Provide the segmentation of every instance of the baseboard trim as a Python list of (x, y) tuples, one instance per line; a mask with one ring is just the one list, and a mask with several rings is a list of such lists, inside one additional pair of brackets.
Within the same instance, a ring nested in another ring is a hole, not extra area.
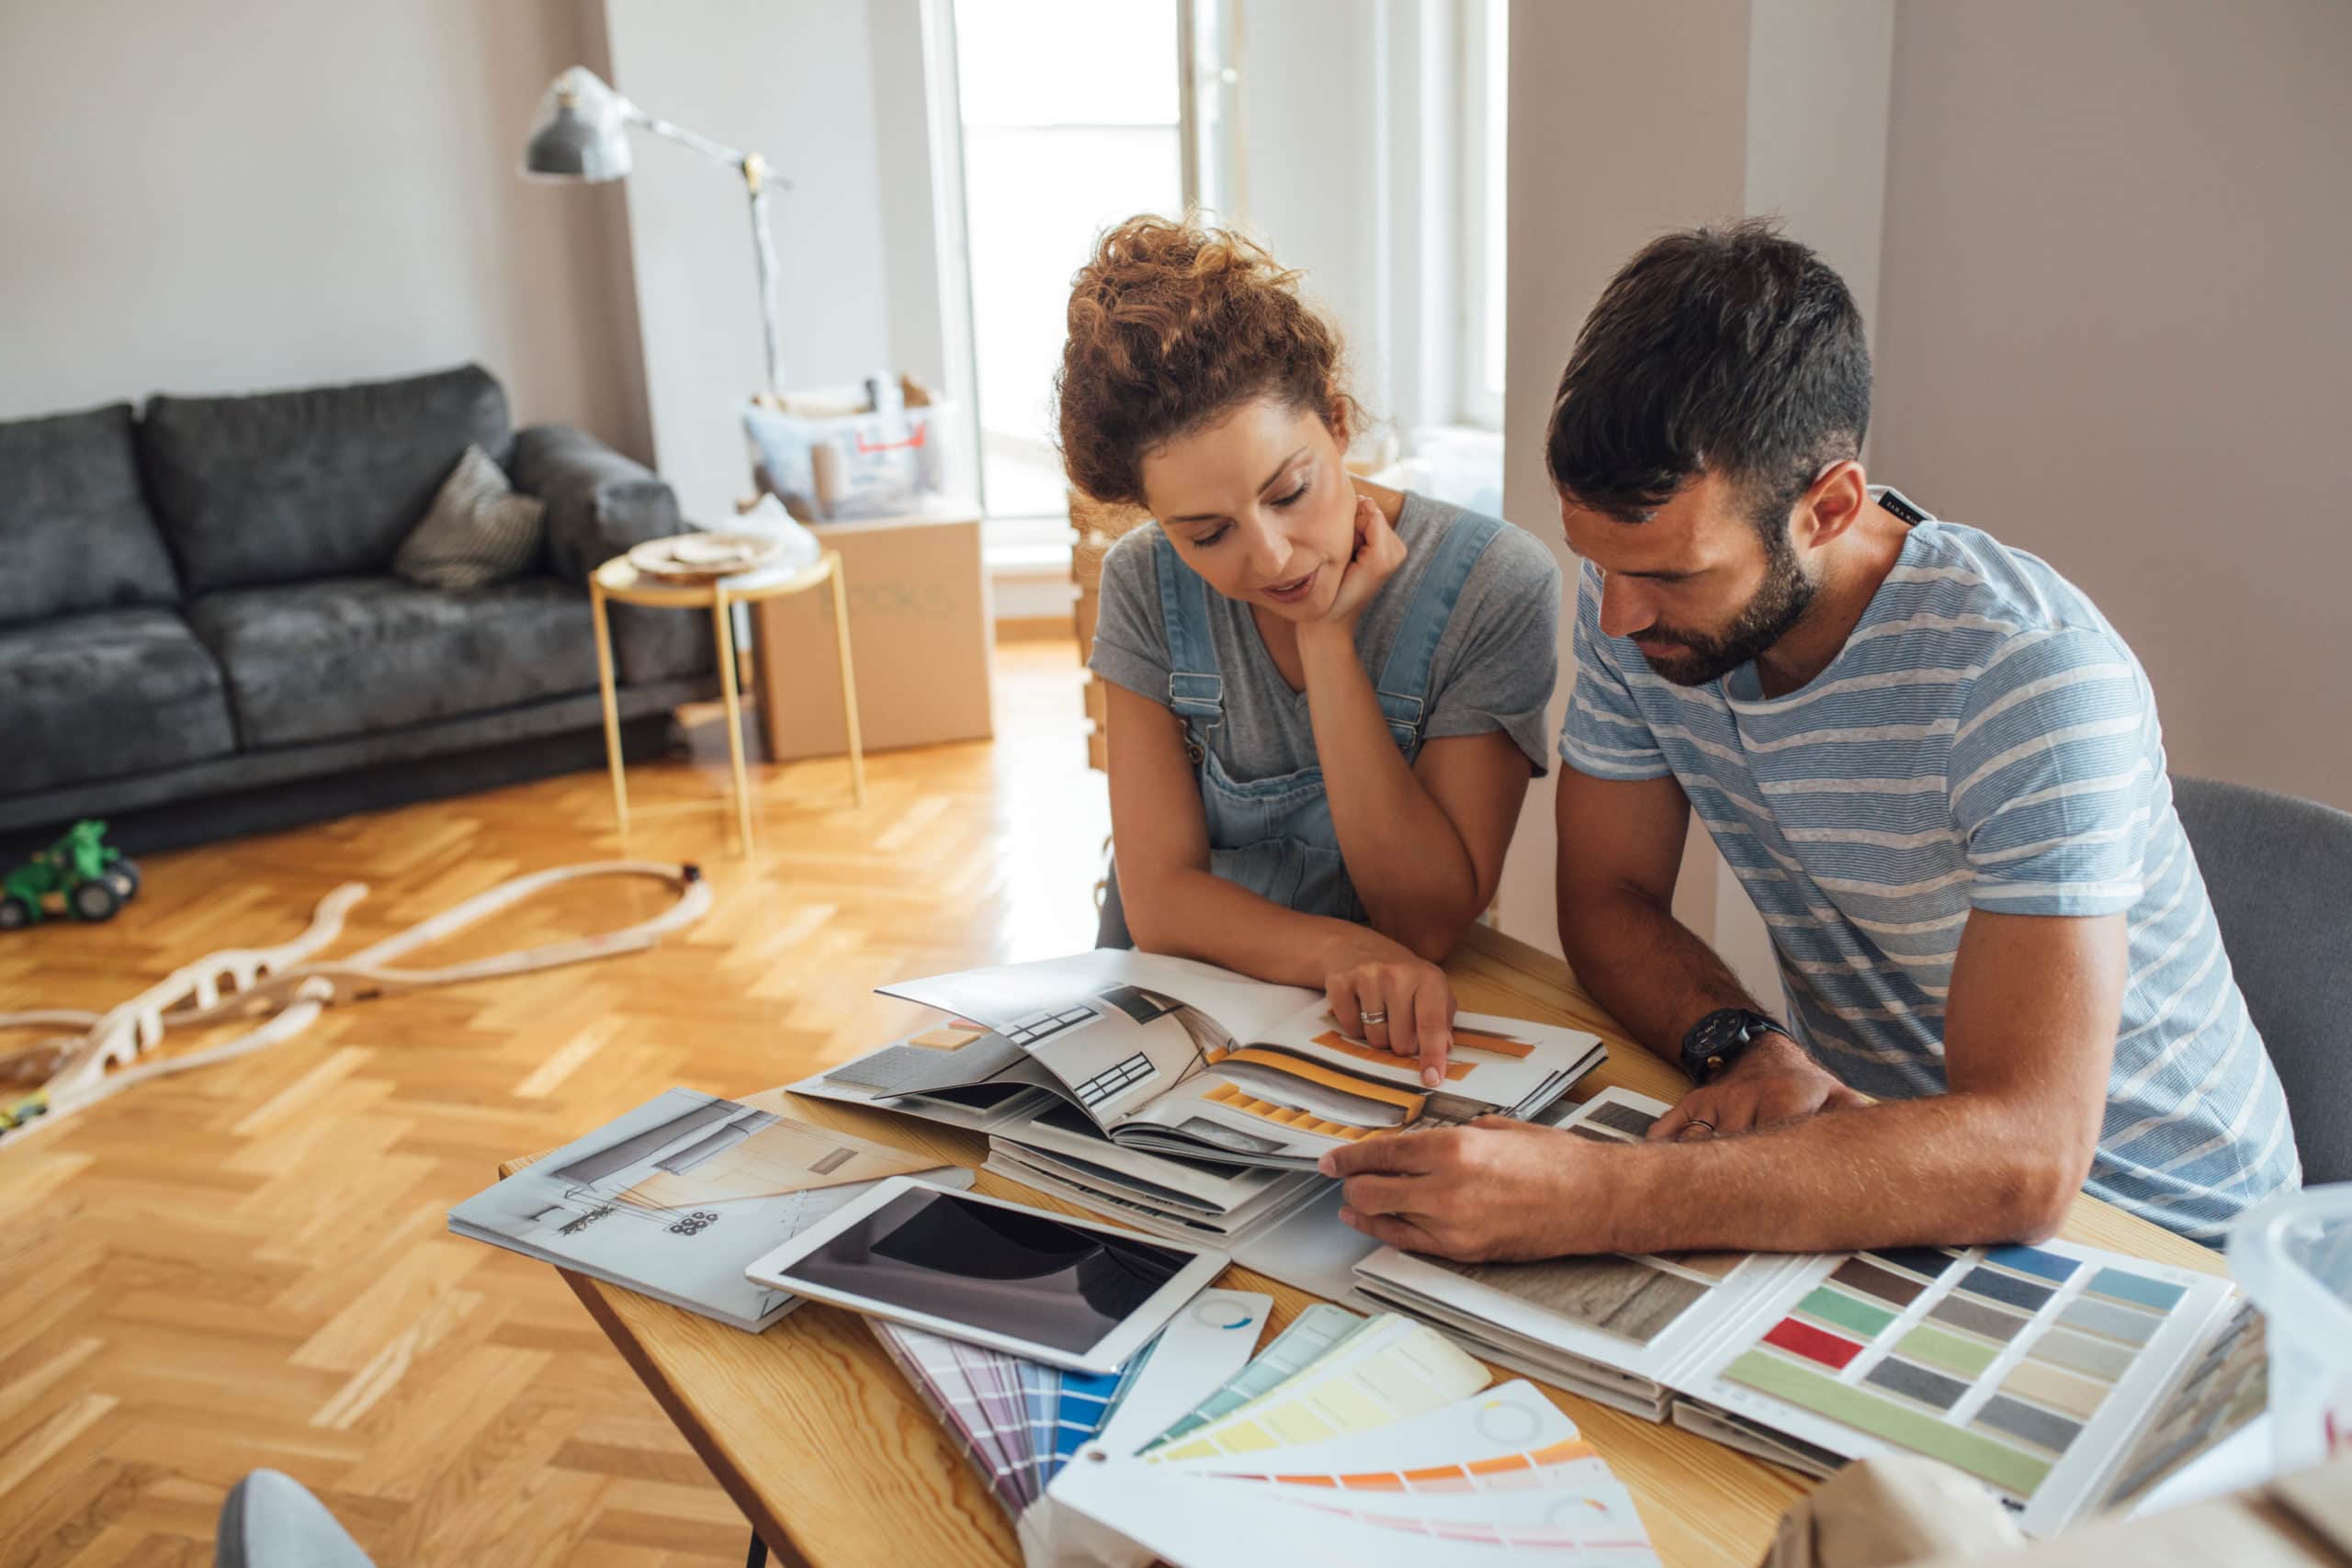
[(1069, 640), (1075, 634), (1073, 620), (1069, 614), (1056, 615), (1019, 616), (998, 616), (995, 620), (995, 640), (1001, 643), (1023, 641)]

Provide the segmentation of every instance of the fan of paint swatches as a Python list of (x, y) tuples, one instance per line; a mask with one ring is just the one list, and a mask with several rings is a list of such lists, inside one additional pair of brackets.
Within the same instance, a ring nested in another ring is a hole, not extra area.
[(1438, 1408), (1485, 1387), (1490, 1377), (1485, 1368), (1437, 1331), (1396, 1314), (1384, 1314), (1349, 1337), (1330, 1352), (1258, 1397), (1147, 1455), (1147, 1462), (1178, 1462), (1204, 1456), (1248, 1454), (1369, 1429)]
[(1652, 1568), (1657, 1561), (1633, 1500), (1565, 1415), (1531, 1383), (1517, 1382), (1343, 1435), (1247, 1452), (1133, 1460), (1089, 1450), (1057, 1484), (1051, 1500), (1092, 1519), (1179, 1568), (1207, 1564), (1357, 1565), (1366, 1562), (1411, 1561), (1419, 1568), (1514, 1568), (1525, 1562), (1575, 1563), (1600, 1568)]

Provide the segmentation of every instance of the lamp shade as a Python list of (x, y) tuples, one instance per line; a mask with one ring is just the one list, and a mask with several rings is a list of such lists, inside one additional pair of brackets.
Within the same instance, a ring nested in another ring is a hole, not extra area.
[(593, 73), (576, 65), (560, 75), (547, 92), (525, 152), (522, 173), (534, 178), (604, 182), (625, 177), (631, 170), (631, 152), (627, 128), (627, 101)]

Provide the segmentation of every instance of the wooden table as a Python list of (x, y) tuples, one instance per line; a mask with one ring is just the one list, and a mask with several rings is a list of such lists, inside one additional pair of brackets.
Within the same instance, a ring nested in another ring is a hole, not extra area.
[(865, 787), (841, 555), (830, 549), (808, 565), (761, 570), (695, 584), (668, 581), (641, 573), (626, 555), (605, 561), (591, 575), (590, 589), (603, 710), (617, 826), (625, 834), (630, 822), (619, 736), (614, 662), (608, 624), (608, 601), (654, 607), (707, 609), (713, 618), (727, 728), (734, 796), (743, 847), (748, 854), (752, 837), (751, 800), (741, 733), (741, 705), (731, 611), (734, 604), (761, 602), (829, 586), (838, 652), (841, 689), (854, 798), (861, 809), (865, 805)]
[[(1012, 1527), (855, 1315), (810, 1303), (758, 1337), (567, 1270), (565, 1279), (781, 1562), (847, 1568), (1018, 1562)], [(1781, 1512), (1810, 1482), (1683, 1431), (1551, 1391), (1633, 1493), (1666, 1563), (1751, 1565), (1760, 1559)], [(1486, 928), (1475, 927), (1449, 964), (1462, 1009), (1589, 1029), (1609, 1042), (1612, 1057), (1574, 1091), (1578, 1100), (1611, 1085), (1672, 1101), (1686, 1086), (1679, 1072), (1626, 1040), (1557, 959)], [(2079, 1198), (2064, 1234), (2068, 1239), (2210, 1273), (2223, 1272), (2218, 1255), (2094, 1200)], [(797, 1098), (803, 1119), (977, 1168), (985, 1155), (984, 1137), (902, 1116)], [(1236, 1266), (1218, 1283), (1272, 1293), (1276, 1330), (1314, 1297)], [(1076, 1213), (1075, 1207), (982, 1172), (978, 1190)]]

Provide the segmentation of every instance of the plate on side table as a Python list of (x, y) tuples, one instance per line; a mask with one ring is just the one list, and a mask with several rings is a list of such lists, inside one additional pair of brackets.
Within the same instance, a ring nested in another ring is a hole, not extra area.
[(692, 533), (639, 544), (627, 552), (629, 562), (640, 574), (666, 581), (686, 583), (707, 582), (756, 570), (776, 562), (784, 553), (784, 541), (771, 536), (746, 533)]

